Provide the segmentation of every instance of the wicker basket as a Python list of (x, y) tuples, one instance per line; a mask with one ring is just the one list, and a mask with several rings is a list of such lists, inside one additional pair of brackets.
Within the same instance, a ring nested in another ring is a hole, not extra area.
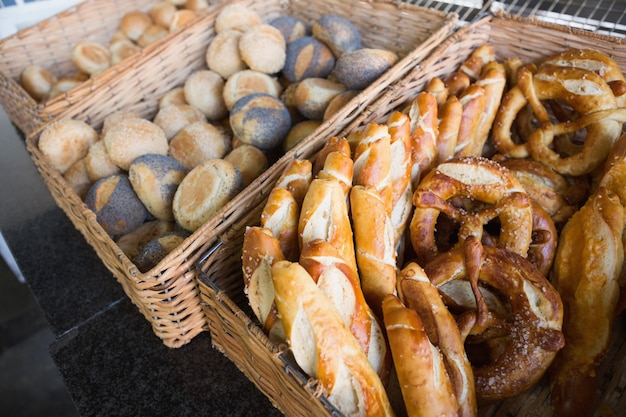
[[(360, 116), (351, 122), (330, 131), (326, 137), (319, 135), (296, 152), (285, 155), (276, 165), (275, 175), (265, 177), (265, 182), (257, 183), (258, 193), (239, 199), (224, 216), (222, 228), (228, 229), (198, 264), (198, 278), (203, 304), (207, 314), (213, 345), (229, 357), (284, 414), (292, 416), (303, 415), (302, 410), (321, 415), (338, 415), (337, 411), (328, 406), (326, 398), (320, 393), (318, 381), (314, 379), (302, 380), (300, 372), (293, 372), (297, 367), (285, 346), (276, 345), (267, 338), (251, 310), (244, 294), (241, 266), (241, 250), (246, 226), (257, 225), (267, 197), (279, 175), (278, 169), (283, 168), (294, 158), (312, 158), (331, 134), (343, 136), (370, 122), (384, 123), (393, 110), (401, 109), (413, 100), (431, 78), (438, 76), (443, 78), (457, 69), (475, 48), (487, 42), (494, 45), (498, 59), (515, 56), (525, 61), (533, 61), (570, 47), (593, 48), (609, 53), (626, 71), (626, 48), (619, 40), (521, 18), (499, 15), (484, 17), (458, 30), (408, 75), (392, 85), (375, 103), (362, 109)], [(598, 408), (608, 415), (619, 415), (626, 404), (626, 375), (625, 326), (616, 326), (614, 343), (602, 367), (598, 397)], [(480, 409), (480, 416), (552, 416), (548, 382), (544, 379), (535, 388), (514, 398)]]
[(26, 135), (30, 134), (68, 108), (99, 88), (108, 84), (143, 55), (150, 55), (159, 45), (167, 42), (172, 33), (109, 69), (93, 77), (66, 93), (44, 102), (37, 102), (22, 88), (19, 82), (20, 73), (26, 66), (36, 64), (59, 76), (74, 76), (78, 71), (71, 59), (71, 48), (80, 40), (88, 40), (107, 45), (118, 28), (123, 15), (134, 10), (147, 11), (155, 4), (155, 0), (136, 0), (132, 1), (110, 0), (87, 0), (0, 41), (0, 103), (13, 123)]
[[(142, 273), (98, 224), (94, 213), (89, 210), (65, 180), (47, 163), (37, 146), (42, 126), (26, 138), (26, 146), (57, 204), (61, 207), (122, 285), (126, 293), (151, 324), (155, 333), (168, 347), (179, 347), (207, 328), (196, 279), (196, 261), (214, 244), (215, 236), (224, 231), (224, 215), (220, 214), (197, 230), (149, 271)], [(241, 2), (256, 10), (266, 21), (281, 14), (289, 14), (309, 23), (329, 12), (347, 17), (360, 28), (365, 46), (391, 49), (402, 57), (396, 65), (323, 124), (312, 135), (327, 135), (331, 128), (347, 123), (359, 115), (358, 108), (369, 104), (395, 79), (399, 79), (452, 32), (457, 20), (456, 16), (391, 1), (355, 0), (259, 1), (247, 0)], [(173, 33), (168, 42), (159, 44), (146, 53), (141, 54), (106, 84), (92, 91), (81, 101), (63, 110), (57, 117), (80, 119), (99, 129), (105, 117), (116, 111), (130, 111), (151, 120), (158, 110), (158, 100), (174, 87), (182, 86), (189, 74), (206, 66), (205, 53), (214, 33), (212, 24), (219, 8), (183, 30)], [(223, 213), (236, 212), (242, 206), (233, 202), (223, 209)], [(385, 33), (372, 29), (373, 23), (387, 29)], [(258, 186), (253, 183), (249, 189), (254, 189)]]

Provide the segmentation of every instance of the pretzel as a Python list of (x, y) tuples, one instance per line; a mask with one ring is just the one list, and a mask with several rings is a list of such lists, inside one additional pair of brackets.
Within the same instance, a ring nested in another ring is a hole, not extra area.
[(423, 91), (419, 93), (412, 103), (408, 112), (411, 122), (411, 142), (412, 162), (411, 183), (415, 187), (421, 178), (429, 172), (436, 162), (437, 158), (438, 116), (438, 107), (436, 98), (432, 94)]
[(454, 155), (458, 157), (461, 156), (480, 156), (482, 152), (482, 145), (479, 145), (480, 149), (478, 151), (476, 148), (479, 141), (478, 136), (481, 120), (481, 116), (485, 110), (486, 102), (485, 93), (485, 89), (475, 83), (467, 88), (459, 97), (463, 107), (461, 121)]
[(463, 105), (457, 96), (450, 96), (444, 103), (440, 105), (439, 112), (439, 130), (437, 140), (437, 163), (442, 163), (453, 157), (456, 148), (463, 112)]
[[(545, 373), (564, 343), (561, 329), (563, 317), (563, 306), (558, 293), (546, 278), (526, 259), (515, 253), (504, 249), (482, 246), (476, 236), (466, 238), (463, 245), (441, 255), (425, 265), (424, 270), (430, 280), (439, 290), (453, 314), (457, 315), (462, 335), (466, 336), (465, 344), (474, 373), (477, 399), (482, 404), (512, 397), (534, 385)], [(482, 350), (487, 349), (489, 356), (484, 358), (473, 354), (475, 344), (479, 344)]]
[(421, 265), (426, 263), (447, 249), (438, 242), (439, 235), (436, 235), (440, 214), (444, 214), (459, 225), (457, 242), (450, 244), (455, 245), (472, 235), (482, 239), (484, 232), (484, 227), (491, 221), (499, 217), (500, 227), (496, 243), (498, 247), (526, 256), (532, 239), (532, 209), (531, 200), (520, 184), (510, 172), (496, 162), (482, 157), (454, 158), (438, 166), (421, 181), (413, 197), (414, 213), (409, 227), (411, 242)]

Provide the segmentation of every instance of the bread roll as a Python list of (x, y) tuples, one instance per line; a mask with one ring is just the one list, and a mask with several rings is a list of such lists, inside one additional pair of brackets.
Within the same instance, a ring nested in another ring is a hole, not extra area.
[(150, 8), (149, 14), (154, 24), (160, 25), (165, 28), (169, 28), (171, 24), (174, 15), (177, 10), (176, 6), (170, 2), (166, 1), (159, 1)]
[(394, 52), (382, 49), (364, 48), (351, 52), (347, 52), (338, 58), (332, 75), (336, 76), (338, 81), (345, 85), (348, 89), (355, 90), (362, 90), (366, 88), (382, 75), (398, 61), (398, 57)]
[(125, 59), (133, 55), (141, 50), (141, 47), (129, 39), (121, 39), (109, 44), (110, 58), (111, 65), (115, 65), (119, 63)]
[(281, 144), (291, 127), (291, 120), (289, 112), (283, 102), (279, 99), (268, 94), (260, 93), (255, 93), (242, 98), (234, 104), (230, 114), (230, 124), (234, 134), (244, 143), (255, 146), (262, 150), (269, 150), (274, 148)]
[(209, 1), (207, 0), (186, 0), (184, 4), (184, 8), (196, 12), (203, 12), (210, 8)]
[(137, 40), (137, 44), (139, 47), (144, 48), (153, 43), (163, 38), (169, 34), (169, 30), (164, 27), (159, 25), (153, 24), (147, 28)]
[(307, 118), (313, 120), (322, 120), (325, 112), (331, 100), (346, 90), (345, 86), (339, 83), (323, 78), (308, 78), (299, 82), (295, 91), (295, 98), (298, 111)]
[(145, 119), (137, 118), (128, 118), (121, 121), (110, 128), (102, 139), (106, 147), (107, 152), (112, 161), (122, 169), (127, 171), (134, 160), (141, 155), (150, 154), (156, 154), (167, 155), (169, 147), (168, 141), (164, 131), (156, 124)]
[(118, 123), (122, 120), (130, 118), (141, 118), (138, 114), (133, 111), (124, 111), (120, 110), (114, 112), (107, 115), (103, 121), (102, 128), (100, 134), (101, 137), (104, 137), (109, 129), (113, 126)]
[(117, 174), (102, 179), (93, 184), (85, 198), (85, 205), (95, 213), (97, 221), (110, 236), (115, 239), (134, 230), (142, 224), (148, 217), (149, 213), (134, 191), (126, 174)]
[(186, 237), (184, 234), (174, 232), (170, 232), (154, 239), (150, 241), (143, 247), (140, 250), (134, 259), (134, 263), (141, 272), (146, 272), (157, 266), (159, 262), (175, 249), (183, 243)]
[(242, 59), (239, 50), (239, 41), (243, 32), (235, 29), (229, 29), (218, 33), (215, 36), (210, 42), (205, 55), (205, 60), (209, 69), (221, 75), (224, 79), (228, 79), (232, 75), (247, 68), (247, 64)]
[(286, 45), (285, 40), (281, 32), (276, 28), (268, 24), (260, 24), (246, 30), (241, 36), (239, 43), (239, 51), (242, 59), (250, 69), (269, 74), (274, 74), (280, 72), (284, 67), (286, 56)]
[(68, 168), (68, 170), (64, 173), (63, 178), (68, 182), (70, 186), (82, 200), (85, 197), (92, 184), (92, 183), (88, 175), (85, 163), (85, 158), (81, 158)]
[(137, 41), (147, 28), (151, 26), (153, 23), (152, 19), (149, 14), (139, 10), (134, 10), (124, 14), (121, 19), (119, 27), (122, 32), (130, 39), (134, 41)]
[(286, 79), (293, 83), (297, 82), (309, 77), (326, 78), (332, 71), (335, 65), (335, 58), (331, 50), (325, 44), (311, 36), (303, 36), (288, 44), (286, 48), (286, 54), (284, 66), (282, 73)]
[(160, 108), (166, 107), (167, 105), (176, 104), (188, 104), (185, 98), (184, 91), (184, 87), (175, 87), (167, 92), (159, 99), (158, 106)]
[(168, 140), (169, 141), (185, 127), (195, 122), (205, 122), (206, 120), (204, 113), (200, 109), (188, 104), (172, 104), (159, 109), (153, 120), (153, 122), (163, 130)]
[(100, 140), (92, 144), (85, 158), (85, 165), (90, 182), (94, 183), (100, 179), (115, 174), (121, 173), (122, 169), (114, 163), (108, 155), (104, 141)]
[(62, 78), (57, 79), (57, 81), (53, 84), (48, 96), (48, 99), (52, 99), (69, 91), (83, 83), (83, 81), (75, 78), (62, 77)]
[(135, 192), (146, 208), (156, 219), (167, 221), (174, 221), (172, 205), (174, 195), (178, 186), (188, 172), (187, 168), (173, 158), (165, 155), (153, 154), (146, 154), (135, 159), (129, 167), (128, 178)]
[(189, 75), (186, 80), (183, 87), (185, 96), (187, 103), (197, 108), (210, 120), (218, 120), (224, 117), (229, 113), (223, 98), (223, 93), (225, 81), (218, 73), (208, 70), (198, 70)]
[(179, 185), (174, 197), (173, 206), (174, 217), (179, 225), (189, 231), (194, 231), (210, 219), (244, 188), (242, 175), (230, 162), (220, 159), (215, 159), (204, 162), (191, 170)]
[(227, 155), (232, 149), (232, 141), (229, 133), (224, 129), (211, 123), (199, 121), (190, 124), (185, 127), (171, 140), (169, 154), (186, 167), (190, 169), (210, 159), (220, 159)]
[(282, 15), (278, 17), (271, 20), (269, 24), (277, 28), (282, 34), (287, 44), (294, 41), (299, 38), (308, 34), (308, 30), (305, 24), (300, 20), (292, 16), (286, 15)]
[(312, 27), (312, 33), (315, 38), (325, 43), (332, 51), (335, 57), (339, 58), (342, 54), (356, 51), (362, 47), (360, 30), (354, 24), (347, 19), (337, 15), (327, 14), (315, 21)]
[(333, 97), (328, 103), (324, 112), (323, 116), (323, 120), (327, 120), (336, 114), (339, 110), (360, 93), (360, 91), (356, 90), (345, 90)]
[(91, 126), (81, 120), (64, 118), (53, 122), (45, 127), (39, 138), (38, 147), (45, 159), (49, 162), (51, 166), (62, 174), (77, 161), (86, 156), (92, 144), (98, 140), (98, 134)]
[(291, 149), (301, 141), (308, 136), (316, 129), (320, 126), (322, 122), (318, 120), (305, 120), (294, 125), (289, 131), (283, 143), (283, 149), (285, 152)]
[(111, 55), (109, 49), (100, 43), (85, 40), (81, 40), (73, 46), (71, 55), (72, 61), (79, 70), (90, 75), (95, 75), (109, 68), (111, 64)]
[(175, 231), (175, 223), (158, 220), (151, 220), (146, 222), (132, 231), (119, 237), (116, 241), (116, 243), (127, 257), (131, 260), (135, 260), (135, 258), (139, 252), (148, 242), (161, 236), (167, 233)]
[(236, 29), (244, 31), (251, 27), (263, 23), (263, 21), (259, 14), (253, 9), (241, 3), (233, 3), (223, 7), (216, 17), (214, 26), (217, 34), (227, 29)]
[(49, 71), (38, 65), (29, 65), (24, 68), (20, 74), (20, 84), (33, 99), (40, 101), (48, 97), (51, 91), (53, 86), (57, 81), (57, 77)]
[(191, 24), (197, 17), (196, 13), (194, 11), (187, 9), (180, 9), (175, 12), (169, 27), (169, 31), (172, 32), (183, 28)]
[(268, 161), (267, 157), (263, 151), (254, 146), (246, 144), (244, 144), (230, 151), (224, 158), (227, 161), (233, 164), (242, 174), (244, 185), (247, 186), (263, 172), (268, 168)]
[(231, 111), (235, 102), (241, 98), (251, 94), (259, 93), (263, 93), (271, 95), (275, 97), (279, 97), (282, 90), (280, 83), (273, 77), (264, 73), (247, 69), (232, 74), (226, 81), (223, 92), (225, 105)]

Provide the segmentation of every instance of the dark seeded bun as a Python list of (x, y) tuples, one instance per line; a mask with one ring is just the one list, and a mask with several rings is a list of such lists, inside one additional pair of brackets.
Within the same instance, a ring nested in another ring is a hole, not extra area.
[(362, 90), (370, 85), (386, 71), (398, 61), (398, 56), (394, 53), (390, 51), (379, 49), (365, 48), (342, 55), (337, 61), (333, 73), (337, 80), (346, 86), (349, 90)]
[(133, 161), (129, 169), (128, 176), (130, 182), (135, 192), (146, 208), (156, 219), (167, 221), (174, 221), (172, 209), (172, 204), (174, 195), (178, 186), (188, 172), (187, 168), (170, 156), (155, 154), (148, 154), (139, 157)]
[(128, 178), (125, 174), (119, 174), (100, 179), (90, 189), (85, 198), (85, 203), (96, 215), (96, 220), (111, 237), (115, 239), (122, 235), (127, 234), (141, 225), (148, 217), (149, 213), (134, 191)]
[(76, 162), (86, 156), (91, 145), (97, 141), (99, 137), (96, 131), (88, 124), (82, 121), (74, 119), (60, 119), (57, 121), (53, 122), (45, 127), (40, 136), (38, 146), (45, 159), (58, 171), (62, 174)]
[(169, 232), (150, 241), (140, 249), (135, 258), (134, 263), (141, 272), (147, 272), (153, 268), (173, 250), (183, 243), (187, 235), (176, 232)]
[(309, 34), (309, 32), (305, 24), (300, 20), (292, 16), (286, 15), (282, 15), (276, 18), (275, 18), (268, 23), (277, 28), (282, 34), (287, 44), (301, 37), (305, 36)]
[(288, 110), (284, 103), (279, 99), (273, 96), (266, 94), (260, 93), (246, 96), (239, 100), (234, 104), (230, 114), (230, 125), (233, 132), (243, 143), (250, 144), (262, 150), (270, 150), (281, 144), (291, 126), (291, 118)]
[(193, 232), (209, 220), (234, 197), (243, 189), (243, 177), (233, 164), (222, 159), (214, 159), (202, 163), (189, 172), (180, 184), (175, 194), (173, 204), (173, 210), (176, 221), (183, 228)]
[(331, 50), (322, 42), (310, 36), (303, 36), (288, 44), (286, 48), (286, 55), (285, 64), (282, 73), (286, 79), (293, 83), (310, 77), (325, 78), (332, 72), (335, 64), (335, 58)]
[(312, 33), (315, 38), (323, 42), (332, 50), (335, 57), (339, 58), (342, 54), (360, 49), (362, 47), (360, 30), (349, 20), (337, 15), (328, 14), (323, 16), (315, 22), (312, 27)]
[(195, 122), (182, 129), (170, 142), (170, 155), (182, 164), (188, 169), (192, 169), (198, 165), (210, 159), (219, 159), (224, 157), (232, 148), (232, 139), (230, 134), (226, 129), (207, 122)]

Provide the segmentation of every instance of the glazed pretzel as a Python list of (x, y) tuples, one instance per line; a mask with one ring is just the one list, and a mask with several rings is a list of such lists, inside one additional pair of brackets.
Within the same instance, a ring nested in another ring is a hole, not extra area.
[(498, 217), (500, 224), (500, 230), (496, 238), (496, 245), (525, 257), (531, 244), (533, 217), (531, 200), (517, 180), (508, 170), (496, 162), (482, 157), (454, 158), (441, 164), (427, 175), (420, 183), (414, 194), (413, 203), (415, 207), (409, 228), (411, 241), (419, 262), (423, 264), (431, 260), (446, 249), (438, 244), (439, 236), (437, 230), (438, 217), (443, 213), (459, 225), (457, 244), (472, 235), (480, 239), (484, 236), (484, 226)]

